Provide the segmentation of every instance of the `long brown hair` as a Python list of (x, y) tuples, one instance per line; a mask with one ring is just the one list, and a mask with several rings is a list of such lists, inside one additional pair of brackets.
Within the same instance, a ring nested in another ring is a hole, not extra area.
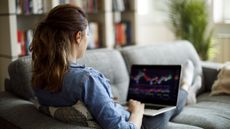
[(30, 48), (32, 52), (32, 67), (33, 71), (32, 76), (32, 83), (33, 87), (44, 89), (52, 92), (56, 92), (60, 90), (62, 86), (63, 82), (63, 77), (65, 73), (68, 69), (69, 62), (68, 62), (71, 52), (71, 46), (76, 40), (75, 36), (77, 32), (86, 30), (88, 22), (84, 13), (80, 8), (70, 5), (66, 4), (64, 5), (60, 5), (56, 7), (51, 10), (43, 21), (38, 24), (34, 34), (33, 40), (31, 44)]

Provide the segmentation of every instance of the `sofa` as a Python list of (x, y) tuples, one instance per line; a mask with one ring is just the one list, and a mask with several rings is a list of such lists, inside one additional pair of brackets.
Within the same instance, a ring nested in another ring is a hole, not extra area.
[[(118, 49), (103, 49), (87, 50), (86, 54), (78, 62), (87, 66), (93, 67), (104, 74), (110, 81), (114, 96), (118, 96), (120, 102), (124, 102), (126, 98), (129, 81), (129, 72), (132, 64), (184, 64), (188, 59), (191, 60), (194, 65), (194, 76), (202, 76), (202, 85), (196, 93), (197, 103), (186, 105), (183, 111), (169, 122), (166, 129), (230, 129), (230, 95), (223, 95), (211, 96), (210, 94), (213, 83), (217, 78), (218, 73), (222, 66), (221, 64), (206, 62), (201, 61), (192, 44), (187, 41), (175, 41), (142, 46), (130, 46)], [(83, 127), (78, 125), (65, 123), (52, 118), (38, 111), (34, 105), (30, 100), (34, 95), (30, 82), (31, 78), (31, 56), (25, 56), (27, 57), (22, 57), (12, 62), (8, 67), (9, 77), (5, 79), (5, 91), (0, 93), (0, 128), (3, 129), (90, 129), (87, 127)]]

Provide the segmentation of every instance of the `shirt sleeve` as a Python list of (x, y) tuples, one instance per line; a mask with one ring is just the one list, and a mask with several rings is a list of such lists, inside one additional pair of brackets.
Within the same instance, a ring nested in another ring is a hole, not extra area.
[(117, 104), (115, 103), (114, 102), (110, 93), (111, 93), (109, 86), (111, 86), (106, 82), (107, 80), (103, 76), (93, 75), (94, 74), (89, 74), (84, 80), (83, 86), (82, 97), (84, 103), (101, 127), (105, 129), (136, 129), (136, 127), (133, 123), (129, 122), (125, 118), (122, 114), (121, 108), (118, 108)]

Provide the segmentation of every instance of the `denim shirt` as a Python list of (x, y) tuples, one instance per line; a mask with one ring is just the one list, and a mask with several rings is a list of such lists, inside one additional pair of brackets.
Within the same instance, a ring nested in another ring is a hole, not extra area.
[(119, 104), (117, 104), (113, 101), (113, 97), (109, 81), (104, 75), (92, 68), (83, 66), (81, 65), (72, 63), (69, 68), (68, 72), (64, 75), (63, 86), (61, 91), (57, 93), (51, 93), (47, 91), (40, 89), (34, 89), (36, 95), (38, 99), (40, 104), (46, 106), (70, 106), (74, 104), (79, 100), (81, 100), (92, 114), (96, 121), (100, 124), (102, 128), (107, 129), (136, 129), (136, 127), (133, 123), (129, 122), (130, 113), (126, 110)]

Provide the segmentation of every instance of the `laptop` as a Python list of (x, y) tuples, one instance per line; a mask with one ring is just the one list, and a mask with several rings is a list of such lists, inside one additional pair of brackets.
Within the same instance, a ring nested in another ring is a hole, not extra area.
[(145, 104), (144, 116), (145, 115), (150, 116), (154, 116), (176, 108), (177, 101), (178, 97), (178, 93), (181, 75), (181, 65), (132, 65), (130, 75), (130, 80), (128, 92), (127, 100), (134, 99), (132, 100), (137, 100)]

